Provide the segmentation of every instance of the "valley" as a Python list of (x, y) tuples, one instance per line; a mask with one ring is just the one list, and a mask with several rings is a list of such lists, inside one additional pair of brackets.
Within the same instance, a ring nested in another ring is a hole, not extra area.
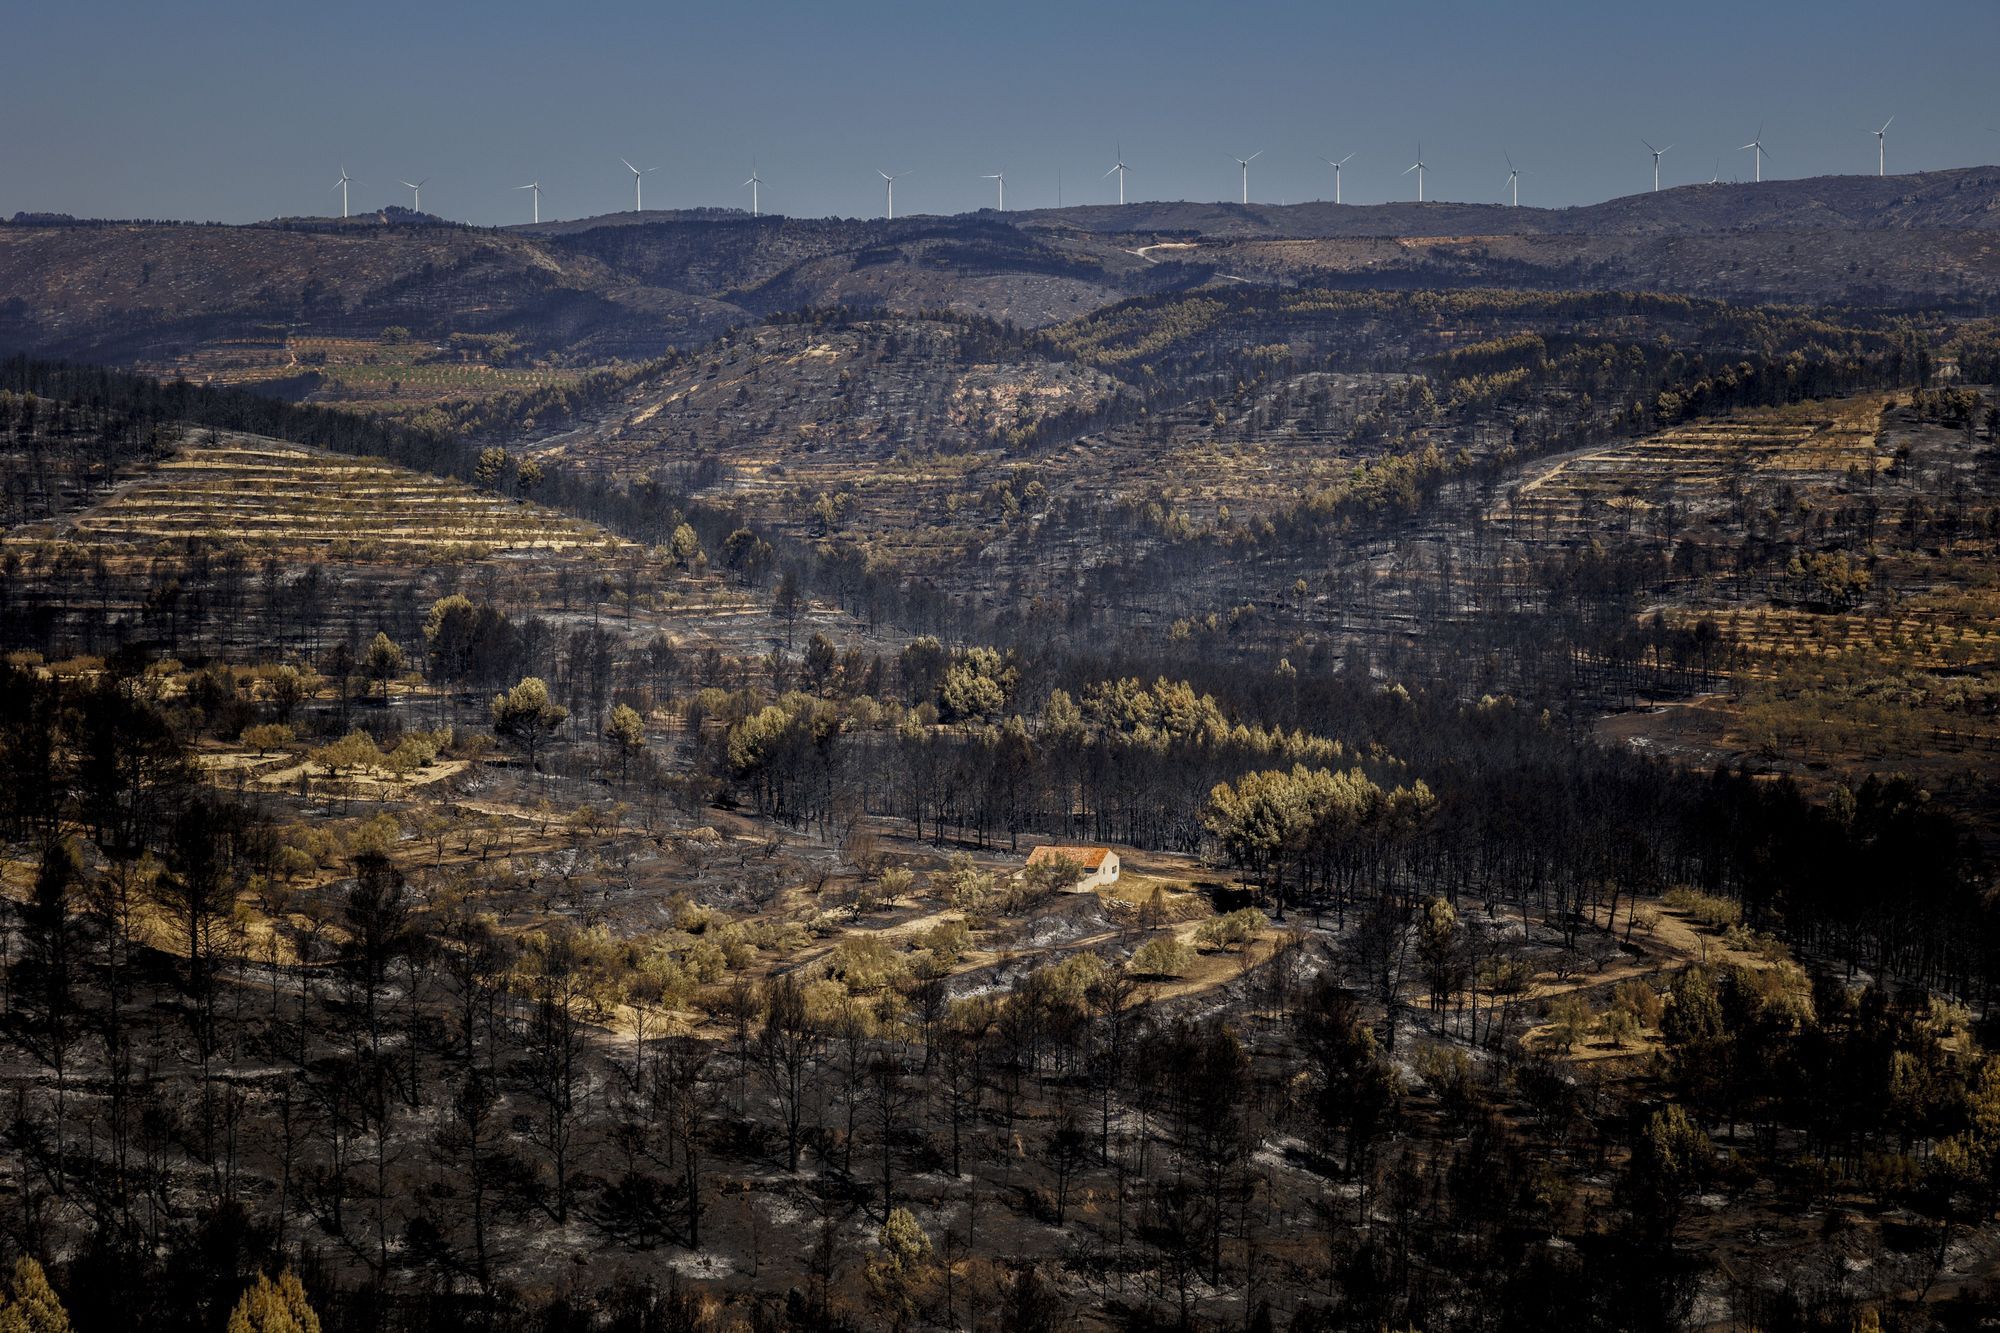
[(287, 1274), (328, 1329), (637, 1329), (1977, 1329), (1999, 1291), (1996, 847), (2000, 849), (2000, 332), (1989, 243), (2000, 179), (1985, 169), (1678, 189), (1576, 209), (1138, 204), (860, 222), (689, 211), (480, 229), (402, 211), (231, 228), (24, 219), (0, 227), (0, 914), (6, 1127), (0, 1236), (53, 1279), (75, 1328), (219, 1326), (254, 1281)]

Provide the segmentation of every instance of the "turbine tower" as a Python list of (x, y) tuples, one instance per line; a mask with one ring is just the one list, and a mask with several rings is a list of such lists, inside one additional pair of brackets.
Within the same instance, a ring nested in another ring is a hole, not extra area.
[(1005, 212), (1004, 197), (1004, 171), (995, 173), (982, 175), (980, 179), (991, 179), (996, 181), (998, 194), (998, 211)]
[(1647, 141), (1642, 138), (1642, 142), (1651, 153), (1653, 166), (1653, 192), (1660, 192), (1660, 158), (1675, 145), (1670, 144), (1665, 148), (1656, 148)]
[(540, 187), (539, 180), (516, 188), (522, 190), (532, 191), (533, 205), (533, 222), (539, 224), (539, 205)]
[(1755, 169), (1754, 180), (1760, 183), (1762, 159), (1766, 152), (1761, 142), (1761, 124), (1757, 136), (1750, 142), (1740, 147), (1738, 151), (1754, 151)]
[(1425, 171), (1427, 164), (1423, 161), (1421, 153), (1421, 146), (1419, 143), (1417, 161), (1402, 174), (1416, 173), (1417, 183), (1417, 202), (1423, 202), (1425, 197)]
[(427, 177), (415, 182), (401, 180), (400, 184), (413, 190), (413, 198), (412, 211), (421, 213), (421, 186), (427, 182)]
[(1878, 140), (1878, 176), (1886, 176), (1886, 131), (1893, 122), (1893, 115), (1882, 127), (1873, 133)]
[(749, 187), (752, 191), (752, 212), (753, 218), (759, 216), (759, 192), (762, 182), (753, 163), (753, 170), (751, 176), (738, 188)]
[(1522, 173), (1511, 163), (1511, 156), (1503, 153), (1510, 169), (1507, 184), (1510, 191), (1510, 207), (1518, 207), (1518, 176)]
[(634, 213), (643, 212), (641, 187), (643, 175), (659, 169), (649, 168), (642, 171), (621, 156), (620, 160), (634, 176), (635, 203), (634, 208)]
[(912, 173), (908, 171), (892, 174), (883, 172), (878, 169), (878, 173), (885, 182), (887, 204), (886, 215), (888, 220), (893, 220), (894, 216), (893, 207), (893, 187), (895, 180)]
[(329, 190), (338, 189), (342, 197), (342, 219), (349, 218), (349, 199), (348, 188), (351, 183), (355, 183), (346, 171), (343, 163), (340, 169), (340, 175), (337, 181)]
[(1340, 166), (1355, 154), (1350, 153), (1346, 158), (1340, 158), (1340, 162), (1335, 162), (1330, 158), (1319, 158), (1334, 169), (1334, 202), (1340, 202)]
[(1125, 195), (1126, 176), (1130, 169), (1122, 160), (1122, 144), (1117, 149), (1117, 161), (1115, 166), (1104, 174), (1106, 178), (1116, 173), (1119, 184), (1119, 203), (1121, 207), (1126, 202)]
[(1247, 177), (1249, 163), (1262, 154), (1263, 150), (1259, 150), (1246, 158), (1233, 158), (1238, 164), (1242, 172), (1241, 203), (1246, 206), (1248, 202)]

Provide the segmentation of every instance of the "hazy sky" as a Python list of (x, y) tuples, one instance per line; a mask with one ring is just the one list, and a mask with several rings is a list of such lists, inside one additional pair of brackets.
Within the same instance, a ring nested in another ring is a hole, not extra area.
[(646, 179), (647, 206), (748, 205), (741, 182), (755, 159), (769, 212), (856, 216), (881, 212), (879, 168), (915, 173), (897, 185), (898, 213), (963, 211), (992, 201), (980, 173), (1007, 170), (1009, 207), (1074, 203), (1114, 201), (1116, 182), (1101, 178), (1122, 142), (1133, 198), (1235, 199), (1238, 155), (1264, 150), (1250, 171), (1253, 201), (1330, 197), (1330, 174), (1317, 158), (1355, 153), (1344, 178), (1349, 203), (1411, 197), (1407, 167), (1422, 140), (1432, 199), (1499, 200), (1509, 152), (1522, 170), (1522, 203), (1585, 203), (1649, 187), (1650, 161), (1639, 139), (1676, 144), (1663, 161), (1667, 184), (1750, 176), (1749, 154), (1734, 150), (1764, 126), (1767, 178), (1875, 170), (1874, 128), (1890, 116), (1891, 172), (2000, 161), (2000, 0), (1540, 3), (1041, 3), (561, 3), (262, 3), (27, 0), (9, 13), (0, 109), (0, 210), (240, 221), (339, 211), (331, 185), (343, 161), (354, 176), (356, 210), (409, 199), (395, 180), (427, 177), (426, 210), (479, 223), (527, 221), (529, 197), (509, 187), (540, 178), (545, 220), (630, 207), (630, 178), (617, 158), (663, 168)]

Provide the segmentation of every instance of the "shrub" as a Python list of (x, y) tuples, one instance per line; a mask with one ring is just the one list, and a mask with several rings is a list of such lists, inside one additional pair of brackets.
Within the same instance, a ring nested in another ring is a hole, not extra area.
[(1162, 978), (1178, 978), (1184, 976), (1193, 964), (1193, 951), (1172, 934), (1161, 934), (1141, 945), (1128, 962), (1128, 971), (1135, 975)]
[(290, 726), (280, 723), (270, 723), (253, 726), (244, 730), (241, 738), (245, 744), (255, 749), (260, 758), (266, 755), (269, 751), (288, 747), (294, 739), (294, 732)]
[(1206, 922), (1197, 931), (1196, 940), (1202, 949), (1232, 950), (1247, 944), (1265, 927), (1266, 919), (1262, 912), (1255, 908), (1243, 908)]
[(1683, 887), (1670, 890), (1663, 896), (1664, 905), (1670, 910), (1682, 913), (1702, 925), (1714, 930), (1725, 930), (1741, 923), (1741, 906), (1730, 900)]
[(903, 962), (882, 939), (871, 935), (847, 937), (833, 950), (830, 974), (844, 983), (851, 993), (864, 994), (878, 991), (899, 979), (904, 967)]

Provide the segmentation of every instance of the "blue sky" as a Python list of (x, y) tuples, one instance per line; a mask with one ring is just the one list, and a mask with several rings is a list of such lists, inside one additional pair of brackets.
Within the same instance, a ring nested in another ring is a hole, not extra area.
[(1348, 203), (1410, 197), (1405, 168), (1422, 142), (1432, 199), (1499, 200), (1509, 152), (1522, 171), (1522, 203), (1579, 204), (1648, 188), (1651, 163), (1639, 139), (1676, 144), (1663, 163), (1667, 184), (1750, 176), (1744, 143), (1763, 125), (1769, 178), (1875, 170), (1873, 129), (1890, 116), (1891, 172), (2000, 161), (1999, 0), (1916, 3), (1451, 3), (1011, 3), (557, 3), (119, 4), (35, 0), (10, 15), (7, 72), (0, 88), (0, 210), (235, 220), (339, 211), (331, 185), (343, 160), (354, 176), (356, 209), (409, 198), (394, 182), (427, 176), (426, 209), (481, 224), (527, 220), (528, 196), (509, 187), (540, 178), (545, 219), (629, 208), (630, 180), (618, 157), (662, 168), (646, 179), (647, 206), (748, 205), (740, 183), (756, 161), (768, 212), (856, 216), (882, 210), (881, 168), (915, 173), (897, 185), (898, 213), (964, 211), (992, 201), (984, 172), (1007, 170), (1009, 207), (1093, 202), (1116, 199), (1104, 172), (1122, 143), (1134, 198), (1235, 198), (1238, 155), (1264, 150), (1251, 169), (1252, 199), (1277, 203), (1331, 195), (1322, 156), (1354, 155), (1343, 182)]

